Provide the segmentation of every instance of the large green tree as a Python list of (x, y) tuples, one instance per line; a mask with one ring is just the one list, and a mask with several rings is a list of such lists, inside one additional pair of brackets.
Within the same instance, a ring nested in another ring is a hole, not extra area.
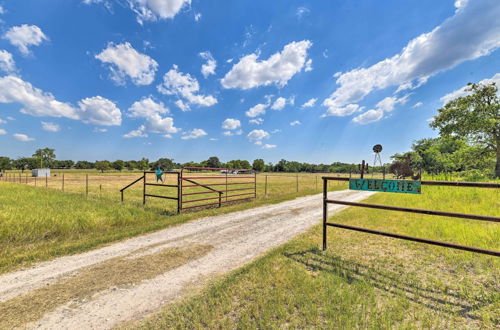
[(262, 159), (255, 159), (252, 166), (254, 170), (258, 172), (262, 172), (264, 170), (265, 166), (264, 160)]
[(39, 162), (40, 168), (47, 167), (51, 167), (52, 163), (55, 159), (56, 158), (55, 151), (54, 149), (48, 148), (45, 148), (41, 149), (37, 149), (33, 155), (31, 156), (34, 158), (38, 160)]
[(495, 83), (487, 84), (477, 84), (469, 83), (467, 89), (468, 95), (459, 97), (448, 102), (443, 108), (439, 109), (430, 126), (435, 129), (439, 130), (440, 135), (457, 137), (466, 140), (476, 146), (481, 147), (484, 153), (492, 152), (496, 154), (495, 176), (500, 178), (500, 101), (497, 93), (498, 89)]

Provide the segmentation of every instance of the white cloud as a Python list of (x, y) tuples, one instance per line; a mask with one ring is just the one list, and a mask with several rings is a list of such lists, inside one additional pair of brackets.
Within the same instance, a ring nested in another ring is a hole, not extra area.
[(302, 124), (301, 123), (301, 122), (297, 120), (290, 122), (290, 126), (294, 126)]
[(262, 149), (272, 149), (277, 147), (277, 145), (271, 144), (264, 144), (262, 147)]
[(43, 130), (51, 132), (57, 132), (60, 130), (60, 126), (58, 124), (50, 122), (45, 122), (43, 121), (41, 122)]
[(138, 23), (143, 24), (144, 21), (157, 21), (163, 19), (170, 19), (176, 16), (185, 5), (190, 5), (192, 0), (127, 0), (131, 9), (136, 13)]
[(279, 129), (275, 129), (270, 132), (273, 134), (279, 133), (282, 131)]
[[(462, 97), (467, 95), (471, 93), (467, 91), (468, 87), (469, 86), (465, 86), (452, 92), (447, 94), (440, 98), (440, 100), (443, 104), (444, 105), (450, 101), (459, 97)], [(500, 73), (496, 73), (495, 75), (490, 78), (487, 78), (480, 81), (479, 84), (487, 84), (496, 83), (497, 87), (500, 86)]]
[(423, 103), (422, 102), (418, 102), (416, 103), (411, 107), (413, 108), (417, 108), (423, 105)]
[(0, 70), (1, 70), (7, 73), (12, 73), (16, 71), (16, 67), (12, 54), (4, 50), (0, 50)]
[(234, 130), (239, 128), (240, 126), (241, 128), (241, 124), (240, 120), (229, 118), (227, 118), (222, 124), (222, 128), (228, 130)]
[(108, 131), (109, 130), (105, 128), (101, 128), (95, 127), (93, 131), (99, 133), (104, 133)]
[(253, 118), (262, 115), (264, 115), (267, 107), (268, 107), (268, 104), (257, 104), (249, 109), (249, 110), (245, 112), (246, 116)]
[(111, 43), (99, 54), (94, 57), (102, 62), (109, 64), (110, 77), (117, 85), (124, 85), (126, 81), (126, 77), (129, 77), (135, 85), (150, 85), (154, 80), (158, 65), (156, 61), (147, 55), (138, 52), (127, 42), (121, 44), (115, 45)]
[(6, 135), (7, 133), (8, 132), (4, 129), (0, 129), (0, 135)]
[(14, 138), (15, 138), (20, 141), (24, 142), (28, 142), (36, 140), (35, 139), (28, 136), (24, 134), (16, 133), (17, 134), (13, 134)]
[(454, 15), (430, 32), (421, 35), (412, 40), (397, 54), (390, 58), (385, 59), (367, 68), (359, 68), (340, 75), (337, 80), (338, 88), (323, 103), (331, 113), (337, 108), (360, 101), (374, 90), (384, 89), (391, 86), (404, 86), (398, 90), (413, 88), (426, 82), (428, 78), (442, 71), (450, 69), (466, 61), (475, 59), (489, 54), (500, 46), (500, 20), (500, 3), (496, 0), (484, 0), (480, 1), (460, 2), (459, 8)]
[[(347, 116), (352, 114), (356, 112), (362, 111), (365, 107), (361, 107), (357, 104), (348, 104), (348, 105), (340, 107), (332, 106), (328, 108), (326, 113), (322, 115), (322, 117), (331, 116)], [(324, 106), (327, 101), (327, 100), (323, 103)]]
[(177, 100), (175, 103), (177, 107), (181, 109), (181, 110), (185, 112), (185, 111), (189, 111), (190, 109), (189, 105), (188, 105), (181, 100)]
[(39, 89), (34, 87), (29, 83), (15, 76), (5, 76), (0, 78), (0, 103), (19, 103), (23, 105), (21, 113), (38, 116), (64, 117), (74, 119), (80, 119), (76, 109), (69, 104), (57, 101), (51, 93), (46, 93)]
[(202, 15), (201, 13), (195, 13), (194, 18), (197, 23), (200, 19), (201, 19)]
[(5, 12), (5, 10), (1, 4), (0, 6), (0, 14), (4, 14)]
[(398, 104), (405, 104), (408, 100), (409, 95), (405, 95), (404, 97), (398, 98), (394, 96), (390, 97), (387, 97), (377, 103), (376, 106), (377, 109), (380, 109), (388, 112), (393, 111), (394, 107)]
[(138, 118), (145, 118), (146, 122), (142, 131), (146, 131), (156, 133), (176, 133), (180, 130), (174, 126), (173, 118), (169, 117), (162, 117), (161, 114), (168, 114), (169, 111), (162, 102), (157, 103), (149, 97), (133, 103), (128, 112), (128, 116)]
[(260, 145), (262, 144), (262, 140), (270, 137), (270, 134), (267, 132), (261, 129), (257, 129), (259, 130), (252, 130), (247, 136), (250, 142)]
[(314, 107), (317, 101), (317, 98), (312, 98), (310, 99), (301, 106), (303, 108), (307, 108)]
[(211, 95), (204, 96), (206, 95), (197, 94), (200, 88), (197, 79), (188, 74), (184, 74), (178, 71), (178, 66), (173, 64), (173, 68), (166, 73), (163, 78), (163, 83), (157, 86), (158, 91), (163, 94), (170, 95), (176, 95), (183, 98), (191, 104), (208, 107), (217, 103), (217, 99)]
[(253, 54), (242, 57), (238, 63), (234, 64), (232, 68), (221, 81), (223, 88), (231, 88), (248, 89), (260, 86), (266, 86), (271, 84), (275, 84), (281, 87), (285, 86), (289, 80), (306, 66), (307, 56), (308, 49), (312, 46), (312, 42), (305, 40), (298, 42), (292, 42), (286, 45), (281, 52), (273, 54), (266, 60), (258, 61), (259, 55)]
[(287, 99), (286, 99), (282, 97), (278, 97), (273, 104), (272, 103), (271, 109), (276, 110), (281, 110), (285, 107), (287, 103)]
[(190, 139), (196, 139), (207, 135), (207, 133), (202, 129), (200, 129), (196, 128), (187, 133), (183, 136), (180, 138), (185, 140)]
[(260, 125), (265, 121), (261, 118), (257, 118), (249, 120), (250, 125), (251, 124)]
[(107, 99), (100, 96), (94, 96), (94, 97), (82, 99), (79, 103), (80, 108), (78, 112), (79, 119), (86, 123), (104, 126), (112, 126), (114, 125), (119, 126), (121, 123), (121, 111), (116, 107), (115, 103)]
[(205, 51), (205, 52), (198, 53), (200, 57), (207, 61), (206, 63), (202, 65), (201, 69), (202, 75), (203, 73), (204, 78), (206, 78), (210, 75), (214, 75), (215, 74), (215, 70), (217, 66), (217, 63), (209, 51)]
[(8, 122), (7, 121), (0, 118), (0, 124), (4, 124)]
[(224, 130), (223, 135), (227, 136), (240, 135), (244, 134), (243, 133), (243, 132), (240, 128), (240, 130), (234, 131), (225, 131)]
[(29, 55), (30, 53), (29, 46), (36, 46), (40, 45), (44, 41), (49, 39), (47, 37), (38, 26), (34, 25), (21, 24), (23, 25), (11, 27), (2, 37), (7, 40), (14, 46), (16, 46), (23, 55)]
[(304, 70), (306, 72), (312, 71), (313, 70), (312, 63), (312, 59), (308, 59), (306, 62)]
[(310, 13), (310, 10), (306, 7), (300, 6), (302, 7), (298, 7), (296, 11), (296, 15), (299, 20), (303, 18), (303, 16)]
[(148, 97), (149, 98), (143, 98), (142, 100), (134, 102), (129, 109), (129, 117), (138, 117), (147, 118), (152, 116), (156, 114), (169, 114), (169, 109), (165, 107), (165, 106), (162, 102), (156, 103), (152, 98)]
[(145, 138), (149, 136), (144, 132), (145, 128), (142, 124), (137, 130), (133, 130), (128, 133), (123, 135), (124, 138)]
[(368, 110), (368, 111), (353, 118), (352, 121), (355, 123), (362, 124), (366, 124), (378, 121), (378, 120), (382, 119), (384, 113), (383, 110), (375, 110), (371, 109), (373, 110)]
[(99, 96), (84, 99), (79, 102), (79, 107), (74, 107), (70, 104), (61, 102), (55, 99), (53, 95), (34, 87), (28, 82), (14, 76), (0, 77), (0, 103), (20, 103), (23, 107), (21, 110), (22, 113), (35, 116), (62, 117), (84, 121), (82, 122), (106, 126), (117, 125), (121, 125), (121, 112), (112, 101)]

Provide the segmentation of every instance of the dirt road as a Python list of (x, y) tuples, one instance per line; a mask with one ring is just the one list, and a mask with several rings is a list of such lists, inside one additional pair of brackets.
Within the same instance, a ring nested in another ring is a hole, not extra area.
[[(134, 257), (153, 255), (164, 249), (173, 247), (187, 249), (196, 245), (211, 246), (210, 250), (201, 256), (157, 276), (139, 282), (132, 286), (107, 288), (82, 299), (72, 300), (49, 311), (36, 321), (28, 324), (28, 328), (57, 329), (107, 329), (125, 321), (137, 319), (157, 310), (165, 303), (173, 301), (181, 296), (187, 287), (204, 284), (210, 277), (227, 272), (252, 260), (270, 249), (279, 245), (321, 221), (321, 195), (314, 195), (272, 205), (196, 220), (150, 234), (126, 240), (103, 248), (42, 263), (31, 268), (0, 276), (0, 302), (8, 303), (13, 298), (18, 299), (41, 288), (54, 286), (67, 278), (77, 278), (82, 271), (115, 258), (134, 254)], [(359, 201), (373, 194), (368, 192), (339, 191), (328, 194), (333, 197), (349, 201)], [(330, 205), (330, 212), (337, 211), (345, 207)]]

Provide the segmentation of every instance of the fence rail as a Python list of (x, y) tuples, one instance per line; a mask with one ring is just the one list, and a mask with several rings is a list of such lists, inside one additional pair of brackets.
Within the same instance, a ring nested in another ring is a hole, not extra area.
[[(323, 250), (327, 250), (327, 226), (334, 227), (361, 232), (389, 237), (416, 242), (455, 249), (495, 256), (500, 257), (500, 251), (491, 250), (445, 242), (410, 236), (353, 226), (337, 223), (328, 222), (328, 204), (335, 204), (369, 208), (422, 214), (438, 216), (443, 216), (476, 220), (496, 222), (500, 222), (500, 217), (466, 214), (460, 213), (418, 209), (392, 206), (352, 202), (328, 199), (327, 192), (328, 181), (349, 181), (349, 178), (326, 177), (322, 177), (323, 183)], [(421, 181), (421, 185), (443, 186), (466, 187), (491, 188), (500, 188), (500, 184), (494, 183), (468, 182), (427, 181)]]

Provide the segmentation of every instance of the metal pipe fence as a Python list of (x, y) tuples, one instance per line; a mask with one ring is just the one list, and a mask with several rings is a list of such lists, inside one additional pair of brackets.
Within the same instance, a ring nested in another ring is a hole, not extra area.
[[(500, 222), (500, 217), (469, 214), (410, 208), (400, 207), (384, 205), (342, 201), (338, 200), (328, 199), (327, 192), (328, 181), (349, 181), (349, 178), (339, 178), (322, 176), (323, 184), (323, 246), (323, 250), (327, 250), (327, 227), (334, 227), (361, 232), (389, 237), (416, 242), (455, 249), (495, 256), (500, 257), (500, 251), (491, 250), (445, 242), (410, 236), (353, 226), (337, 223), (328, 222), (328, 204), (334, 204), (368, 208), (430, 215), (437, 216), (442, 216), (467, 219), (493, 222), (497, 223)], [(471, 187), (495, 189), (500, 189), (500, 183), (466, 182), (430, 181), (421, 181), (421, 185), (464, 187)]]

